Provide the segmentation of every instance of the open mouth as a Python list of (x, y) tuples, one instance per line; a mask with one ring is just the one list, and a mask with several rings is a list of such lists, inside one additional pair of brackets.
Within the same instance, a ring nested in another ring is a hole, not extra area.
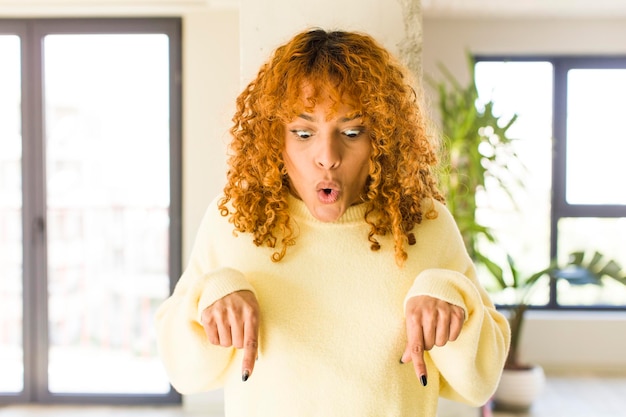
[(318, 192), (318, 196), (319, 200), (323, 203), (333, 203), (337, 201), (339, 196), (339, 191), (331, 188), (321, 188)]

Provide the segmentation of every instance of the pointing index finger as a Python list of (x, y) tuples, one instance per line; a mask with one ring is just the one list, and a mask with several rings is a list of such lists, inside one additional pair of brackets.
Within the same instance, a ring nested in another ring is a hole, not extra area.
[(408, 337), (409, 336), (408, 344), (410, 354), (416, 374), (419, 378), (422, 385), (427, 386), (427, 370), (424, 358), (425, 343), (424, 340), (423, 328), (419, 325), (414, 325), (412, 331), (409, 331)]
[(242, 373), (242, 381), (246, 381), (252, 374), (256, 360), (258, 356), (258, 328), (257, 321), (249, 318), (244, 324), (244, 341), (243, 350)]

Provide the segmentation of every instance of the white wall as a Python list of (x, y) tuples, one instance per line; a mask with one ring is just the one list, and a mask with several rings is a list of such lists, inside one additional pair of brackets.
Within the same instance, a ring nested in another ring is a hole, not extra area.
[(626, 374), (626, 312), (541, 312), (537, 311), (529, 313), (527, 322), (524, 326), (521, 347), (522, 359), (530, 363), (540, 363), (548, 373), (569, 373), (590, 372), (602, 374)]
[[(462, 82), (467, 81), (469, 77), (465, 60), (465, 51), (477, 54), (505, 54), (509, 55), (548, 54), (626, 54), (626, 19), (486, 19), (463, 19), (423, 18), (423, 71), (438, 78), (437, 63), (443, 63)], [(626, 321), (626, 313), (611, 313), (531, 312), (523, 330), (522, 347), (523, 359), (541, 364), (549, 371), (597, 371), (626, 372)]]
[[(328, 0), (305, 1), (283, 0), (262, 1), (256, 0), (241, 0), (240, 16), (242, 64), (242, 80), (247, 83), (256, 73), (260, 65), (266, 60), (273, 49), (289, 39), (295, 33), (310, 27), (320, 27), (330, 30), (334, 29), (364, 31), (372, 35), (394, 53), (398, 53), (400, 44), (403, 40), (406, 32), (403, 17), (404, 9), (399, 0), (344, 0), (340, 1)], [(415, 20), (419, 26), (419, 16), (411, 16)]]
[(199, 222), (208, 204), (222, 189), (226, 176), (226, 148), (231, 118), (235, 108), (235, 99), (239, 91), (239, 18), (237, 10), (219, 10), (205, 9), (183, 15), (183, 178), (183, 201), (182, 205), (183, 241), (183, 263), (187, 260)]
[(439, 61), (450, 69), (462, 82), (468, 79), (465, 58), (465, 50), (477, 54), (505, 54), (509, 55), (550, 54), (626, 54), (626, 18), (606, 19), (514, 19), (510, 18), (492, 19), (485, 18), (471, 19), (462, 19), (428, 18), (424, 17), (423, 22), (423, 65), (425, 73), (434, 75), (438, 74), (436, 66)]

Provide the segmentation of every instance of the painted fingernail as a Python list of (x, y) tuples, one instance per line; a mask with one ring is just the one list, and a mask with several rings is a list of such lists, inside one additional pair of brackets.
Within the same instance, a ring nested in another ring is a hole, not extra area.
[(244, 382), (248, 380), (249, 376), (250, 375), (248, 370), (245, 370), (242, 375), (242, 381)]
[(402, 356), (399, 360), (400, 365), (401, 364), (405, 364), (404, 363), (402, 359)]
[(427, 377), (425, 375), (421, 375), (420, 378), (421, 384), (424, 386), (428, 385), (427, 384)]

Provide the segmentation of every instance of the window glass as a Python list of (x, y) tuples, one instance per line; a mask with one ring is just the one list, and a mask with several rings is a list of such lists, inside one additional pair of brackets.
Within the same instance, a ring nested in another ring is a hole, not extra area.
[[(605, 257), (599, 264), (603, 266), (610, 260), (616, 261), (622, 268), (622, 275), (626, 275), (626, 222), (626, 218), (562, 218), (558, 224), (558, 233), (559, 239), (558, 243), (560, 264), (564, 264), (567, 260), (570, 253), (578, 251), (589, 251), (585, 259), (590, 260), (596, 250)], [(558, 302), (562, 305), (626, 305), (626, 285), (623, 285), (608, 277), (604, 277), (601, 285), (570, 285), (564, 281), (558, 282)]]
[(49, 318), (49, 390), (53, 393), (168, 393), (170, 387), (156, 353), (153, 319), (156, 308), (169, 293), (168, 261), (170, 177), (169, 166), (169, 64), (168, 37), (162, 34), (110, 35), (47, 35), (44, 44), (44, 78), (48, 245)]
[[(608, 61), (594, 57), (584, 58), (553, 57), (540, 60), (514, 61), (503, 59), (478, 61), (475, 68), (475, 78), (481, 101), (494, 100), (494, 113), (500, 113), (506, 122), (514, 113), (519, 117), (508, 134), (515, 140), (516, 152), (526, 169), (521, 177), (523, 188), (512, 187), (512, 200), (492, 181), (486, 181), (486, 189), (479, 194), (481, 205), (478, 215), (481, 222), (495, 230), (498, 245), (481, 242), (487, 248), (480, 251), (502, 266), (506, 263), (503, 253), (511, 254), (522, 277), (547, 267), (551, 253), (563, 266), (569, 253), (576, 251), (599, 252), (616, 261), (623, 267), (626, 263), (624, 252), (626, 229), (623, 209), (614, 206), (626, 205), (626, 187), (615, 186), (623, 176), (621, 166), (626, 149), (626, 132), (621, 122), (626, 109), (623, 98), (626, 94), (626, 70), (621, 59)], [(626, 286), (606, 277), (597, 285), (574, 285), (561, 279), (552, 287), (547, 280), (533, 291), (532, 303), (555, 308), (559, 306), (626, 306)], [(502, 305), (516, 301), (511, 292), (498, 292), (494, 285), (493, 299)], [(479, 271), (489, 289), (490, 280), (488, 271)], [(506, 170), (518, 170), (516, 164), (509, 164)], [(605, 69), (585, 69), (603, 64)], [(551, 177), (554, 158), (555, 178)], [(570, 68), (563, 71), (554, 68)], [(556, 204), (551, 207), (553, 197)]]
[[(503, 121), (509, 121), (515, 114), (518, 118), (508, 132), (508, 136), (514, 140), (514, 148), (520, 163), (513, 161), (506, 165), (522, 183), (522, 188), (512, 182), (507, 184), (512, 196), (512, 200), (493, 179), (486, 179), (486, 189), (480, 195), (478, 217), (481, 223), (493, 228), (499, 241), (498, 247), (485, 243), (482, 251), (498, 262), (505, 262), (504, 253), (512, 255), (519, 270), (526, 275), (548, 266), (549, 258), (552, 123), (552, 90), (553, 68), (550, 62), (479, 61), (475, 67), (475, 77), (481, 104), (490, 100), (494, 101), (494, 112), (502, 116)], [(534, 303), (543, 304), (547, 301), (547, 294), (535, 294)], [(496, 294), (504, 299), (496, 300), (503, 303), (510, 298), (505, 294)], [(486, 272), (480, 276), (489, 277)]]
[(20, 37), (12, 35), (0, 35), (0, 111), (0, 392), (17, 393), (23, 390), (22, 300), (23, 257), (22, 230), (22, 180), (21, 176), (22, 162), (21, 114)]
[(626, 155), (626, 129), (624, 125), (624, 115), (626, 115), (626, 69), (573, 69), (568, 72), (567, 128), (566, 191), (566, 201), (571, 204), (611, 204), (626, 205), (626, 186), (616, 187), (616, 181), (624, 177), (624, 155)]

